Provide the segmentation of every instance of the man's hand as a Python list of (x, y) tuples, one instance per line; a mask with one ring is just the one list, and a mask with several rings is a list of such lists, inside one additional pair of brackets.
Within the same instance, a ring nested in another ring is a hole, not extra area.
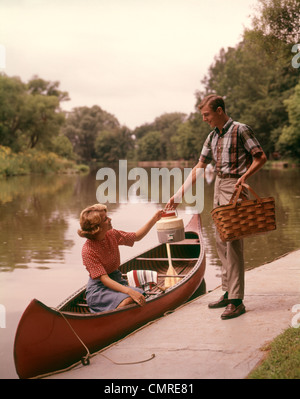
[(176, 209), (179, 204), (175, 202), (175, 198), (173, 195), (169, 200), (164, 209), (165, 211), (174, 210)]
[(240, 177), (237, 181), (235, 187), (235, 189), (237, 189), (239, 185), (244, 184), (246, 179), (244, 176), (244, 175)]

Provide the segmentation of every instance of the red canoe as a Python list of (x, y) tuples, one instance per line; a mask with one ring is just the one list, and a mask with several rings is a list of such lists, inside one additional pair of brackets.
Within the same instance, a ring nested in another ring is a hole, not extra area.
[[(177, 273), (180, 277), (175, 285), (163, 291), (156, 286), (146, 298), (146, 303), (143, 307), (133, 304), (116, 310), (99, 313), (91, 313), (85, 301), (85, 287), (81, 288), (56, 308), (50, 308), (34, 298), (24, 312), (20, 320), (16, 333), (14, 347), (14, 355), (16, 370), (20, 378), (32, 378), (66, 368), (83, 359), (87, 364), (89, 360), (87, 354), (91, 354), (107, 346), (150, 321), (162, 316), (166, 311), (174, 309), (188, 300), (199, 287), (203, 279), (205, 270), (205, 257), (200, 215), (194, 215), (185, 229), (185, 240), (170, 245), (171, 250), (172, 264)], [(158, 286), (163, 286), (169, 265), (165, 243), (159, 245), (124, 263), (120, 267), (121, 272), (125, 274), (131, 270), (153, 270), (158, 272)]]

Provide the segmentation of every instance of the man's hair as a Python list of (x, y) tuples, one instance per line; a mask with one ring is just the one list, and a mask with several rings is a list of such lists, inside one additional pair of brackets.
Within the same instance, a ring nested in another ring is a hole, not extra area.
[(200, 110), (205, 106), (207, 105), (215, 112), (219, 106), (220, 106), (225, 114), (225, 103), (222, 97), (215, 94), (211, 94), (211, 95), (206, 96), (200, 103), (198, 107)]

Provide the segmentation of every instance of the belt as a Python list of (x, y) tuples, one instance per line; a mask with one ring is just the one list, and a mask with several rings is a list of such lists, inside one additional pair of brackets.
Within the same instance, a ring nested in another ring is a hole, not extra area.
[(240, 175), (236, 174), (224, 174), (220, 172), (218, 172), (217, 175), (218, 177), (223, 178), (237, 178), (237, 179), (241, 177)]

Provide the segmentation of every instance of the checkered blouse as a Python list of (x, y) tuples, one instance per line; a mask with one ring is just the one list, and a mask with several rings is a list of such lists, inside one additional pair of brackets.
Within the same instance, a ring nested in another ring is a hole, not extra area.
[(109, 274), (118, 269), (120, 265), (120, 254), (118, 246), (120, 245), (133, 246), (136, 238), (136, 233), (129, 233), (113, 229), (111, 229), (106, 234), (103, 240), (99, 241), (87, 239), (82, 248), (82, 255), (83, 263), (89, 273), (91, 278), (94, 279), (98, 278), (102, 275)]

